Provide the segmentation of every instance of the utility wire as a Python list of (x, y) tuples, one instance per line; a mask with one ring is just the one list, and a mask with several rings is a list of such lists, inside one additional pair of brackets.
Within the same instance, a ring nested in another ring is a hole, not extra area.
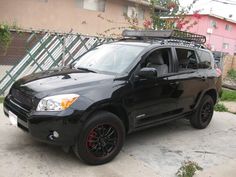
[(229, 5), (236, 5), (236, 3), (231, 2), (233, 1), (229, 1), (217, 0), (212, 0), (212, 1), (224, 4)]

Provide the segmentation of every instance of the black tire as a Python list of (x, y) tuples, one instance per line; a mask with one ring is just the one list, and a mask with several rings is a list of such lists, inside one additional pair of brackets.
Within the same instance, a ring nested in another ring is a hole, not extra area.
[(211, 122), (214, 110), (214, 102), (211, 96), (207, 95), (205, 95), (202, 99), (196, 111), (192, 116), (190, 119), (190, 124), (191, 122), (192, 127), (199, 129), (203, 129), (207, 127), (209, 124)]
[(106, 163), (112, 160), (120, 151), (123, 146), (125, 138), (125, 128), (123, 122), (115, 115), (109, 112), (103, 111), (99, 111), (91, 116), (88, 120), (83, 126), (82, 130), (81, 130), (74, 149), (75, 154), (83, 161), (88, 164), (93, 165), (98, 165)]

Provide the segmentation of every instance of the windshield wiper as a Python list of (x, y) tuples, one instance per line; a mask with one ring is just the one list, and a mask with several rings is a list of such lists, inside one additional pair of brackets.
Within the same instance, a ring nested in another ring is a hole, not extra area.
[(80, 67), (76, 67), (76, 69), (85, 71), (94, 73), (98, 73), (96, 71), (86, 68)]

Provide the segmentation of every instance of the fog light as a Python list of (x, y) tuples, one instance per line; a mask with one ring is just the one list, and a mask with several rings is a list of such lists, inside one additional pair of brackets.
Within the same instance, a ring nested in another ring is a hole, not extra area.
[(53, 131), (53, 137), (55, 138), (59, 138), (59, 133), (57, 131)]

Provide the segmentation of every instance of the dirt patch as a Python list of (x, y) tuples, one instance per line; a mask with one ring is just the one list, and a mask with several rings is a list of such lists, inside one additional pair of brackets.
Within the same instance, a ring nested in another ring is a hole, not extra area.
[(226, 106), (224, 107), (227, 107), (229, 111), (229, 112), (236, 113), (236, 102), (230, 101), (223, 101), (225, 102), (220, 102), (222, 103)]

